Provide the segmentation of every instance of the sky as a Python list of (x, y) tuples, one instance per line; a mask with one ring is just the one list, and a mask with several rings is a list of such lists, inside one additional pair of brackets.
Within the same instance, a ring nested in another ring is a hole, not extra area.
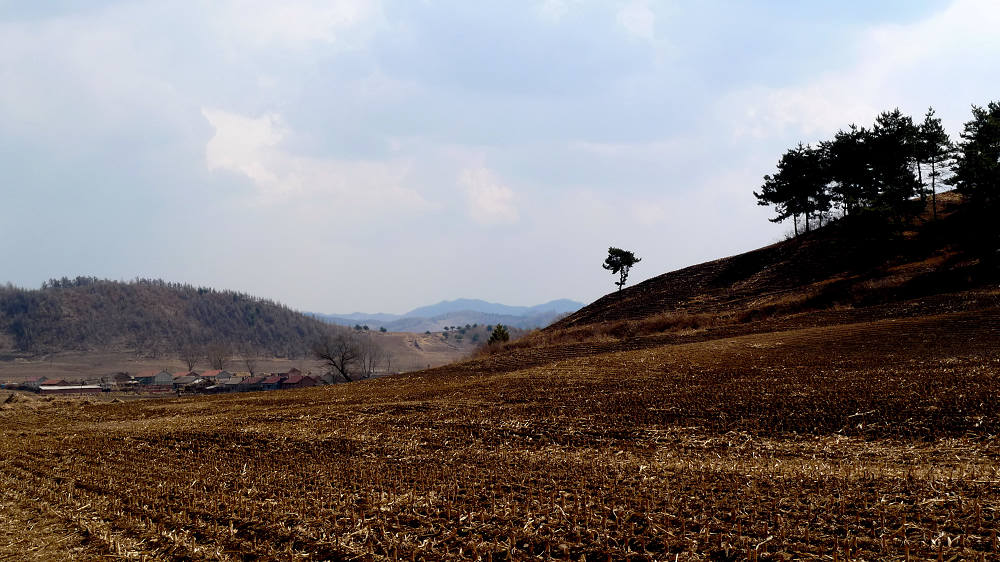
[(629, 277), (629, 284), (672, 270), (780, 241), (789, 226), (771, 224), (752, 196), (783, 151), (797, 143), (821, 141), (851, 123), (870, 124), (879, 111), (897, 107), (919, 119), (931, 105), (956, 136), (976, 105), (1000, 98), (1000, 2), (981, 0), (798, 1), (556, 0), (485, 2), (317, 0), (47, 1), (0, 0), (0, 281), (33, 288), (49, 278), (84, 275), (123, 280), (145, 277), (241, 291), (314, 312), (404, 312), (418, 306), (460, 296), (526, 306), (562, 297), (589, 302), (614, 289), (615, 277), (600, 267), (609, 246), (627, 247), (642, 258)]

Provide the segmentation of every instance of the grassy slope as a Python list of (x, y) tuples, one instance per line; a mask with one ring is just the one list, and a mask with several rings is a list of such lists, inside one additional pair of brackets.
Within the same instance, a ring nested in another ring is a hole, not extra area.
[(0, 503), (7, 527), (27, 530), (0, 535), (0, 555), (40, 548), (36, 559), (99, 557), (116, 551), (173, 558), (354, 559), (376, 558), (493, 559), (536, 557), (652, 560), (741, 559), (858, 559), (995, 557), (1000, 508), (1000, 472), (995, 437), (1000, 431), (1000, 354), (1000, 293), (982, 287), (868, 306), (811, 309), (713, 325), (710, 329), (678, 329), (616, 339), (603, 331), (586, 341), (556, 337), (449, 367), (364, 383), (291, 392), (110, 404), (32, 401), (0, 405)]

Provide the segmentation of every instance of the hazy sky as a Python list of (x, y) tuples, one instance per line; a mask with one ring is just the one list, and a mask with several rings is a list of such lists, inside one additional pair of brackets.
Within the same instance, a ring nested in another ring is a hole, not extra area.
[(823, 139), (852, 121), (869, 124), (878, 111), (897, 106), (918, 118), (933, 104), (954, 135), (969, 116), (969, 106), (1000, 98), (1000, 3), (994, 0), (801, 2), (548, 0), (527, 2), (297, 0), (197, 1), (0, 0), (0, 280), (34, 288), (50, 277), (90, 275), (115, 279), (150, 277), (245, 291), (307, 310), (325, 312), (398, 312), (443, 299), (474, 297), (511, 304), (531, 304), (562, 297), (588, 301), (614, 289), (612, 276), (599, 267), (610, 244), (633, 249), (642, 257), (629, 282), (776, 241), (787, 227), (768, 223), (769, 211), (756, 206), (752, 193), (786, 147)]

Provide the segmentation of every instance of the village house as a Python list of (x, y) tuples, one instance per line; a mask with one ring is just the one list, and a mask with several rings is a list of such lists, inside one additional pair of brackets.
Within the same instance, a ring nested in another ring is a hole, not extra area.
[(221, 386), (220, 392), (236, 392), (240, 390), (242, 383), (243, 385), (244, 377), (234, 376), (216, 386)]
[(248, 377), (241, 382), (238, 386), (238, 390), (242, 392), (249, 391), (257, 391), (262, 390), (262, 381), (265, 379), (262, 377)]
[(174, 376), (165, 370), (159, 371), (144, 371), (136, 374), (135, 378), (141, 385), (150, 386), (172, 386), (174, 380)]
[(39, 389), (40, 385), (47, 381), (47, 377), (43, 376), (33, 378), (29, 379), (23, 383), (23, 386), (30, 389), (37, 390)]
[(282, 381), (285, 380), (283, 376), (277, 374), (273, 374), (261, 380), (261, 386), (262, 390), (276, 390), (280, 389)]
[(40, 384), (39, 388), (47, 387), (64, 386), (71, 386), (71, 383), (63, 379), (56, 380), (46, 380)]
[(221, 383), (229, 379), (233, 376), (230, 372), (223, 370), (211, 370), (200, 373), (200, 377), (214, 383)]
[(107, 392), (113, 392), (133, 390), (138, 383), (135, 379), (125, 372), (119, 372), (102, 377), (99, 383), (102, 389)]
[(187, 374), (175, 378), (173, 382), (174, 390), (183, 390), (190, 391), (201, 390), (211, 385), (211, 383), (197, 374)]
[(311, 387), (317, 385), (317, 381), (311, 377), (306, 375), (297, 374), (295, 375), (290, 375), (282, 381), (280, 387), (283, 389), (294, 389)]

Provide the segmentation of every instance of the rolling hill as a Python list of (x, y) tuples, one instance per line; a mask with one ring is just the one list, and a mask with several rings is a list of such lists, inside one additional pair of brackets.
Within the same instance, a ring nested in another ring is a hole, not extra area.
[(36, 290), (0, 286), (0, 351), (36, 354), (63, 351), (135, 351), (147, 354), (176, 353), (186, 345), (218, 343), (252, 347), (256, 351), (280, 357), (301, 357), (309, 353), (309, 344), (328, 329), (325, 324), (275, 302), (240, 293), (151, 280), (124, 282), (79, 277), (75, 279), (53, 280)]
[(995, 249), (981, 244), (986, 238), (980, 219), (972, 220), (959, 195), (950, 192), (939, 195), (940, 219), (932, 222), (927, 211), (900, 233), (894, 233), (883, 224), (862, 224), (844, 219), (807, 234), (760, 249), (662, 274), (619, 292), (609, 294), (548, 327), (550, 333), (601, 325), (606, 328), (625, 321), (640, 330), (644, 320), (655, 326), (657, 318), (666, 326), (672, 321), (720, 325), (834, 310), (847, 315), (864, 315), (866, 309), (876, 316), (891, 314), (891, 304), (987, 286), (999, 279)]
[[(278, 303), (231, 291), (221, 291), (153, 280), (122, 282), (82, 277), (49, 281), (37, 291), (0, 285), (0, 380), (21, 380), (35, 376), (76, 380), (94, 378), (115, 371), (133, 372), (170, 366), (180, 371), (184, 365), (177, 355), (186, 348), (199, 348), (222, 343), (233, 353), (232, 365), (243, 364), (235, 359), (250, 353), (275, 369), (296, 367), (306, 372), (326, 369), (312, 358), (311, 345), (332, 326)], [(483, 323), (473, 330), (449, 335), (442, 333), (426, 334), (426, 320), (415, 319), (411, 330), (402, 325), (399, 330), (384, 335), (373, 329), (371, 336), (392, 356), (392, 371), (408, 371), (442, 365), (471, 356), (488, 337)], [(462, 325), (488, 319), (494, 324), (508, 317), (459, 313), (446, 316), (451, 322), (440, 327)], [(208, 366), (203, 354), (198, 363)]]
[(668, 273), (600, 299), (547, 329), (465, 362), (373, 381), (279, 393), (115, 403), (48, 402), (12, 395), (0, 407), (0, 504), (5, 507), (0, 556), (32, 551), (39, 559), (95, 559), (127, 552), (130, 557), (212, 559), (730, 560), (987, 560), (1000, 553), (1000, 459), (995, 440), (1000, 431), (1000, 294), (994, 248), (975, 243), (982, 231), (955, 197), (939, 222), (918, 218), (902, 235), (858, 234), (847, 221), (752, 252)]

